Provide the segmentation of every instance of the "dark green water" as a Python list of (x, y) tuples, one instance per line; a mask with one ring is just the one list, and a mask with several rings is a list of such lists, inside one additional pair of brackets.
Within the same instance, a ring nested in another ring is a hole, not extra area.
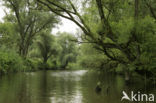
[[(79, 70), (75, 71), (43, 71), (27, 73), (21, 73), (6, 75), (0, 78), (0, 103), (132, 103), (125, 100), (121, 102), (122, 92), (123, 90), (130, 94), (130, 91), (135, 91), (135, 92), (139, 91), (145, 93), (155, 93), (155, 89), (153, 89), (153, 86), (145, 86), (143, 81), (138, 82), (137, 80), (133, 83), (127, 86), (121, 76), (114, 76), (106, 74), (104, 76), (100, 76), (97, 72), (93, 72), (82, 70)], [(100, 79), (103, 85), (102, 92), (98, 95), (95, 91), (96, 84)], [(105, 88), (109, 87), (107, 90)]]

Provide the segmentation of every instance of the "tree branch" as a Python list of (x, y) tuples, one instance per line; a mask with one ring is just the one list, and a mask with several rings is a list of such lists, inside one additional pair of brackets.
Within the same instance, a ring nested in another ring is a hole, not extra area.
[(68, 10), (57, 4), (48, 0), (46, 0), (47, 2), (59, 8), (65, 12), (70, 13), (75, 15), (76, 13)]
[(90, 35), (89, 36), (93, 38), (91, 34), (92, 34), (91, 30), (90, 29), (81, 16), (78, 12), (75, 7), (71, 1), (72, 0), (68, 0), (75, 13), (79, 18), (82, 24), (84, 25), (88, 32), (87, 35), (89, 32)]
[[(50, 11), (50, 10), (56, 14), (60, 16), (67, 19), (73, 21), (75, 24), (78, 25), (83, 31), (85, 34), (89, 34), (85, 27), (83, 26), (79, 22), (74, 19), (73, 16), (69, 12), (66, 12), (69, 16), (66, 16), (58, 12), (57, 12), (46, 3), (40, 0), (37, 0), (38, 2), (46, 6), (46, 7), (48, 7)], [(70, 16), (70, 17), (69, 17)]]
[(144, 0), (151, 13), (154, 18), (155, 19), (156, 19), (156, 15), (154, 11), (154, 10), (150, 4), (145, 1), (147, 0)]

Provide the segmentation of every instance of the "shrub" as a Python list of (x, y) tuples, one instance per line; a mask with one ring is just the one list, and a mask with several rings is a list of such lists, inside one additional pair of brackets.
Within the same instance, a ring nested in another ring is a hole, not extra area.
[(22, 58), (16, 53), (12, 51), (0, 51), (0, 73), (4, 74), (9, 72), (13, 72), (20, 71), (24, 70), (24, 67)]

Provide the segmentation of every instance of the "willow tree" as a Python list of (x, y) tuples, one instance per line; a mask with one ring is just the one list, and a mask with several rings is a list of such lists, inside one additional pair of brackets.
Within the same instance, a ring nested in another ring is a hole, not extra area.
[(35, 36), (36, 35), (44, 29), (48, 28), (52, 28), (57, 21), (56, 16), (52, 13), (48, 12), (44, 12), (40, 11), (37, 10), (38, 6), (34, 1), (28, 0), (2, 0), (4, 1), (4, 5), (10, 10), (9, 13), (5, 13), (7, 14), (4, 20), (8, 22), (11, 22), (16, 27), (16, 31), (18, 35), (15, 35), (19, 37), (18, 41), (19, 53), (21, 56), (26, 57), (28, 52), (29, 48), (33, 41), (33, 39)]
[[(152, 72), (156, 66), (154, 63), (155, 57), (154, 53), (156, 50), (153, 48), (156, 43), (154, 40), (156, 38), (155, 33), (156, 33), (155, 14), (155, 9), (153, 5), (155, 5), (154, 0), (152, 0), (149, 3), (148, 0), (142, 0), (144, 1), (137, 0), (131, 1), (133, 0), (122, 1), (124, 0), (94, 0), (86, 1), (88, 0), (83, 1), (79, 0), (78, 1), (72, 0), (58, 0), (60, 1), (52, 0), (36, 0), (40, 5), (45, 7), (56, 14), (73, 22), (79, 26), (84, 33), (85, 34), (81, 36), (83, 40), (87, 41), (88, 43), (92, 43), (96, 49), (102, 52), (111, 60), (123, 65), (126, 75), (128, 81), (130, 73), (130, 71), (134, 71), (136, 70), (141, 73), (142, 69), (151, 73), (149, 74), (153, 74), (156, 72)], [(152, 64), (153, 66), (148, 65)]]
[(77, 50), (77, 46), (75, 42), (72, 41), (77, 39), (72, 35), (67, 33), (60, 33), (57, 37), (57, 42), (60, 46), (61, 47), (58, 57), (59, 55), (58, 59), (60, 63), (60, 67), (64, 69), (66, 69), (66, 67), (67, 67), (69, 63), (73, 63), (76, 62), (76, 58), (78, 53)]
[(42, 56), (43, 64), (46, 64), (48, 60), (51, 56), (55, 56), (57, 53), (57, 49), (56, 48), (54, 36), (53, 36), (48, 32), (42, 32), (40, 35), (40, 39), (37, 43), (39, 50), (41, 58)]

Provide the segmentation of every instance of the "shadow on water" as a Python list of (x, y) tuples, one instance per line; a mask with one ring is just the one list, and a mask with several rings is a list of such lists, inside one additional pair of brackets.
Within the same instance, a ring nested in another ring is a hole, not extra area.
[[(124, 81), (123, 77), (109, 74), (98, 74), (97, 72), (93, 72), (84, 70), (78, 70), (76, 71), (42, 71), (26, 73), (21, 73), (6, 75), (0, 78), (0, 103), (124, 103), (124, 102), (125, 101), (121, 102), (122, 92), (123, 90), (129, 93), (131, 91), (139, 91), (145, 93), (143, 92), (155, 93), (155, 89), (153, 89), (150, 87), (144, 87), (144, 83), (141, 82), (136, 80), (135, 82), (127, 86)], [(102, 82), (101, 83), (101, 92), (96, 94), (95, 89), (98, 81)], [(125, 103), (128, 103), (126, 100)]]

